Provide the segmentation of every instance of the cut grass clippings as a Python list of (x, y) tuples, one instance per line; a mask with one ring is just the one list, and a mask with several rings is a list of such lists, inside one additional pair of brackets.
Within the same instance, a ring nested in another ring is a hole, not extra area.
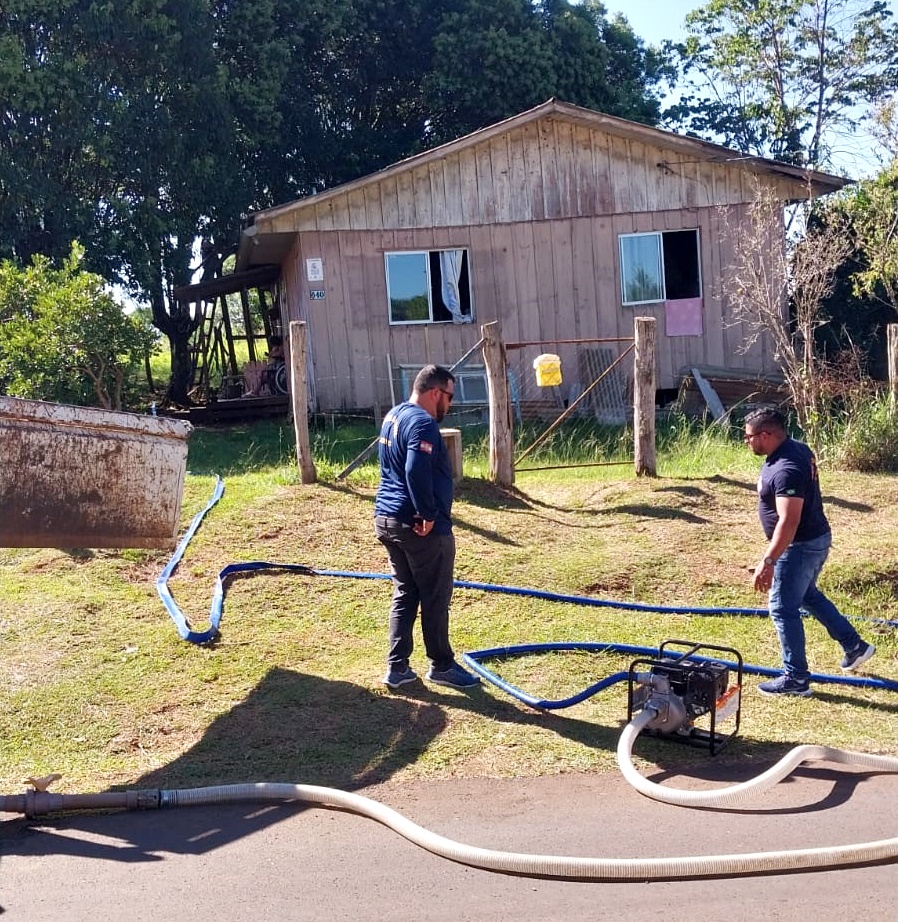
[[(0, 662), (0, 783), (5, 794), (19, 792), (23, 776), (62, 772), (59, 792), (125, 787), (173, 787), (269, 780), (356, 788), (390, 779), (529, 776), (567, 772), (616, 770), (615, 746), (627, 716), (626, 687), (621, 683), (568, 710), (534, 711), (490, 684), (468, 694), (416, 682), (394, 695), (383, 686), (389, 581), (262, 572), (230, 581), (219, 640), (204, 648), (180, 640), (154, 589), (168, 552), (0, 549), (0, 641), (4, 653)], [(733, 470), (635, 480), (629, 471), (560, 471), (519, 477), (515, 489), (504, 492), (480, 479), (463, 479), (456, 501), (457, 579), (661, 606), (756, 607), (762, 602), (750, 589), (749, 569), (763, 549), (753, 493), (758, 461), (741, 458)], [(194, 628), (206, 626), (215, 575), (227, 563), (256, 560), (306, 565), (321, 570), (383, 573), (387, 558), (372, 534), (373, 481), (370, 466), (343, 482), (302, 486), (290, 462), (267, 454), (257, 446), (252, 464), (231, 463), (223, 498), (203, 522), (169, 586)], [(452, 637), (457, 653), (518, 643), (602, 641), (654, 647), (670, 637), (739, 649), (747, 663), (777, 667), (780, 648), (767, 618), (639, 612), (458, 588), (452, 606)], [(767, 699), (756, 693), (757, 677), (748, 676), (739, 737), (717, 758), (761, 770), (799, 742), (896, 755), (897, 694), (879, 690), (819, 684), (813, 699)], [(824, 473), (824, 492), (836, 542), (820, 583), (846, 613), (898, 619), (898, 519), (894, 476)], [(492, 661), (486, 665), (534, 696), (561, 699), (630, 664), (630, 656), (565, 652)], [(645, 737), (635, 748), (639, 760), (667, 768), (707, 762), (707, 751)], [(215, 478), (191, 445), (191, 475), (185, 487), (182, 531), (211, 496)], [(878, 648), (869, 672), (898, 681), (896, 630), (867, 625), (861, 630)], [(841, 652), (815, 621), (807, 623), (808, 653), (814, 671), (837, 674)], [(421, 674), (427, 670), (418, 630), (412, 666)]]

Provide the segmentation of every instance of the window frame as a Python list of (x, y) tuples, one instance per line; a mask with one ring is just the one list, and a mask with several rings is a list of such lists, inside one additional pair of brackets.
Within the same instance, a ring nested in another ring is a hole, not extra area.
[[(692, 233), (695, 238), (695, 255), (696, 259), (695, 270), (698, 291), (697, 298), (703, 298), (703, 285), (701, 261), (701, 239), (699, 233), (699, 228), (683, 228), (675, 230), (640, 232), (618, 235), (619, 249), (620, 287), (621, 303), (623, 307), (636, 307), (642, 305), (664, 303), (669, 300), (667, 294), (667, 274), (665, 266), (665, 254), (664, 239), (666, 235)], [(661, 297), (644, 300), (627, 300), (626, 289), (624, 248), (626, 239), (653, 237), (658, 241), (656, 249), (660, 271)]]
[[(483, 406), (488, 404), (488, 386), (485, 366), (479, 365), (466, 365), (453, 372), (455, 384), (452, 406)], [(401, 399), (407, 399), (407, 395), (411, 394), (414, 379), (423, 366), (418, 364), (402, 364), (398, 366), (400, 391), (404, 395)], [(468, 389), (472, 386), (476, 388), (480, 394), (481, 385), (483, 397), (468, 395)]]
[[(440, 300), (438, 307), (446, 313), (447, 317), (435, 317), (434, 294), (434, 282), (431, 269), (431, 257), (445, 252), (462, 251), (463, 269), (460, 280), (464, 279), (467, 298), (468, 312), (464, 310), (464, 298), (462, 298), (461, 310), (467, 324), (474, 321), (474, 301), (471, 283), (471, 259), (469, 247), (454, 247), (446, 246), (429, 249), (384, 250), (384, 266), (388, 320), (389, 326), (400, 326), (453, 323), (453, 319), (450, 313)], [(423, 257), (427, 290), (428, 317), (420, 319), (393, 319), (393, 299), (391, 292), (390, 257), (419, 256)], [(436, 286), (440, 285), (442, 280), (436, 279)]]

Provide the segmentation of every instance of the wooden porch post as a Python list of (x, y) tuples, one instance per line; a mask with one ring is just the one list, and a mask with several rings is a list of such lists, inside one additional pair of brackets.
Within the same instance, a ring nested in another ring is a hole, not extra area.
[(489, 464), (488, 479), (502, 487), (511, 487), (514, 482), (514, 470), (511, 404), (508, 385), (506, 352), (499, 323), (495, 321), (482, 326), (484, 364), (486, 369), (489, 401)]
[(637, 476), (656, 476), (655, 415), (656, 382), (655, 363), (656, 319), (648, 317), (636, 317), (635, 322), (634, 414), (634, 449), (635, 471)]
[(306, 369), (307, 365), (306, 324), (302, 321), (290, 321), (290, 344), (292, 408), (295, 432), (297, 459), (303, 485), (317, 482), (317, 474), (311, 452), (308, 425), (308, 403)]

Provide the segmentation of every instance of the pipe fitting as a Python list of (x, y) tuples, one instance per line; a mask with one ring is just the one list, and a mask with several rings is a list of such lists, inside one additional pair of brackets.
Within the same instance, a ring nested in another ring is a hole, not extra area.
[(689, 723), (689, 717), (684, 704), (680, 697), (674, 694), (660, 692), (656, 690), (646, 705), (643, 711), (654, 710), (654, 717), (646, 722), (645, 728), (673, 734)]

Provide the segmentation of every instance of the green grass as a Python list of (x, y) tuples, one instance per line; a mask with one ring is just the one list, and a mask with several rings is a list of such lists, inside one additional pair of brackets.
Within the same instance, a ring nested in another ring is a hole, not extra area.
[[(626, 716), (626, 689), (622, 684), (564, 711), (536, 712), (490, 685), (470, 695), (420, 684), (394, 695), (382, 687), (389, 581), (265, 572), (231, 580), (219, 640), (206, 648), (181, 642), (156, 593), (155, 582), (170, 552), (127, 550), (0, 549), (0, 641), (4, 652), (0, 666), (0, 784), (12, 794), (23, 776), (62, 771), (61, 791), (276, 780), (355, 787), (392, 778), (503, 776), (616, 770), (615, 745)], [(754, 607), (761, 602), (750, 589), (748, 568), (764, 547), (755, 512), (754, 486), (759, 462), (732, 436), (684, 429), (662, 433), (658, 478), (635, 479), (627, 467), (543, 471), (519, 476), (514, 490), (502, 491), (483, 480), (486, 460), (466, 432), (465, 471), (455, 505), (458, 579), (665, 606)], [(334, 475), (371, 440), (369, 427), (313, 434), (319, 484), (300, 485), (289, 425), (268, 422), (239, 428), (198, 430), (193, 433), (181, 517), (182, 531), (211, 496), (217, 473), (225, 477), (225, 496), (203, 523), (170, 583), (172, 594), (194, 627), (206, 626), (215, 575), (227, 563), (256, 560), (302, 564), (321, 570), (383, 573), (387, 560), (370, 527), (377, 469), (370, 462), (339, 483)], [(779, 660), (775, 633), (766, 618), (646, 613), (459, 588), (452, 604), (452, 640), (458, 652), (510, 644), (556, 641), (604, 641), (651, 646), (671, 637), (735, 647), (749, 663), (775, 667)], [(824, 491), (837, 542), (820, 583), (847, 613), (898, 619), (895, 476), (824, 471)], [(719, 759), (757, 762), (760, 770), (794, 744), (808, 742), (897, 755), (894, 692), (819, 685), (815, 699), (779, 701), (759, 697), (748, 677), (741, 734)], [(504, 678), (540, 698), (562, 698), (628, 665), (629, 657), (610, 654), (552, 653), (491, 663)], [(706, 752), (647, 738), (636, 747), (639, 758), (659, 765), (703, 763)], [(867, 625), (864, 630), (879, 648), (870, 671), (898, 680), (896, 631)], [(816, 624), (808, 624), (808, 650), (814, 671), (837, 673), (840, 652)], [(413, 666), (421, 673), (426, 667), (418, 636)]]

